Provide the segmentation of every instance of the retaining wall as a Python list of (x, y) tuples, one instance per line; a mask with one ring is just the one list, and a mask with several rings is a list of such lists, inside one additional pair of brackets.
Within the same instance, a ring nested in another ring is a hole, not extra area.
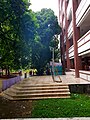
[(1, 93), (4, 89), (5, 90), (16, 83), (22, 80), (20, 76), (19, 76), (5, 80), (1, 80), (0, 83), (0, 91)]
[(73, 93), (77, 93), (81, 94), (85, 93), (86, 94), (90, 94), (90, 84), (72, 84), (74, 85), (69, 85), (70, 92)]

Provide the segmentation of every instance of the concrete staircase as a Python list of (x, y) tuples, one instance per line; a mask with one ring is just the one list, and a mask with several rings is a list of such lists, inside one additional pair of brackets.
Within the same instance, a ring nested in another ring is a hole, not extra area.
[(61, 84), (63, 83), (57, 84), (58, 83), (50, 84), (39, 84), (33, 85), (29, 84), (29, 83), (28, 80), (24, 81), (15, 85), (10, 88), (9, 88), (3, 92), (2, 91), (2, 96), (6, 97), (7, 99), (14, 100), (27, 100), (31, 99), (32, 100), (36, 99), (40, 99), (55, 98), (70, 98), (70, 94), (68, 85), (66, 84)]

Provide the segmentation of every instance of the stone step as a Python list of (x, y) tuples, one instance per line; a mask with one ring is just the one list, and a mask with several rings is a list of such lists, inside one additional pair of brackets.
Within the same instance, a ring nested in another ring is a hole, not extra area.
[(14, 98), (26, 98), (30, 97), (28, 98), (33, 97), (52, 97), (56, 96), (54, 97), (66, 96), (70, 96), (70, 92), (66, 92), (56, 93), (58, 92), (52, 93), (35, 93), (31, 94), (33, 93), (29, 94), (16, 94), (12, 92), (7, 90), (8, 91), (3, 92), (4, 95), (7, 95)]
[(60, 84), (62, 83), (54, 84), (40, 84), (32, 85), (28, 83), (29, 84), (19, 83), (21, 84), (17, 84), (13, 86), (26, 87), (46, 87), (50, 86), (48, 87), (53, 86), (68, 86), (68, 84)]
[(69, 92), (69, 89), (51, 89), (39, 90), (28, 90), (24, 91), (26, 90), (19, 91), (21, 90), (16, 90), (12, 88), (11, 88), (8, 90), (13, 92), (14, 93), (18, 94), (22, 94), (26, 93), (24, 94), (33, 93), (46, 93), (50, 92), (48, 93), (57, 92)]
[(16, 98), (18, 97), (14, 98), (5, 94), (3, 96), (6, 98), (10, 100), (32, 100), (45, 99), (53, 99), (54, 98), (59, 99), (64, 98), (62, 99), (66, 98), (70, 98), (70, 94), (69, 96), (52, 96), (46, 97), (48, 96), (44, 97), (46, 96), (42, 97), (41, 96), (39, 97), (32, 97), (20, 98), (22, 97), (18, 98), (20, 97)]
[(14, 100), (12, 96), (11, 98), (11, 96), (4, 93), (1, 93), (1, 97), (2, 95), (5, 99), (6, 98), (10, 100)]
[(56, 98), (70, 98), (70, 94), (68, 85), (66, 84), (59, 83), (51, 84), (30, 84), (32, 83), (28, 84), (30, 83), (27, 84), (27, 80), (25, 83), (21, 82), (15, 85), (14, 85), (10, 88), (6, 90), (2, 93), (2, 97), (3, 96), (11, 100), (23, 100), (27, 99), (26, 100), (30, 99), (34, 100), (35, 99), (41, 99)]
[(44, 90), (49, 89), (47, 90), (52, 89), (68, 89), (68, 86), (50, 86), (46, 87), (48, 86), (44, 87), (43, 86), (37, 87), (26, 87), (16, 86), (12, 86), (13, 89), (22, 91), (22, 90), (26, 91), (27, 90)]

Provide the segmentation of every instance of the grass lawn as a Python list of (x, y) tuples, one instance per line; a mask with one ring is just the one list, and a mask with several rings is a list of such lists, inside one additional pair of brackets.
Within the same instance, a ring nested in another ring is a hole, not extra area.
[(71, 97), (72, 98), (64, 99), (54, 99), (38, 100), (33, 102), (33, 105), (31, 117), (34, 118), (52, 118), (67, 117), (90, 117), (90, 97), (89, 97), (85, 95), (76, 94), (72, 94)]

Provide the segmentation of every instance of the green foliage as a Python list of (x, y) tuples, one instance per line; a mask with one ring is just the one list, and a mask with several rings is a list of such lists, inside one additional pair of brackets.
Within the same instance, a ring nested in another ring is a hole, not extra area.
[(1, 0), (0, 3), (0, 67), (7, 70), (12, 69), (16, 70), (21, 69), (26, 69), (32, 67), (32, 68), (36, 68), (40, 74), (42, 74), (47, 63), (50, 61), (51, 57), (51, 53), (49, 47), (51, 41), (51, 45), (53, 42), (55, 45), (56, 48), (58, 43), (57, 41), (54, 43), (53, 38), (53, 37), (55, 34), (59, 34), (61, 30), (59, 26), (57, 21), (57, 17), (55, 16), (53, 11), (50, 9), (43, 9), (39, 12), (35, 13), (31, 11), (33, 10), (28, 10), (28, 6), (31, 4), (27, 2), (29, 1), (27, 0)]
[[(44, 71), (45, 67), (46, 66), (49, 61), (50, 63), (51, 57), (51, 52), (49, 47), (51, 43), (52, 44), (54, 42), (53, 40), (53, 36), (57, 34), (57, 35), (59, 34), (61, 30), (58, 24), (58, 22), (57, 18), (54, 14), (54, 12), (50, 9), (43, 9), (39, 12), (35, 13), (38, 21), (39, 27), (38, 29), (37, 27), (37, 31), (40, 38), (39, 43), (38, 42), (37, 47), (35, 47), (33, 48), (36, 49), (32, 51), (36, 51), (33, 54), (32, 63), (33, 61), (33, 66), (37, 69), (39, 74), (41, 75)], [(56, 41), (54, 47), (57, 47), (58, 43), (58, 41)], [(37, 48), (38, 47), (39, 50), (37, 50)]]
[(35, 40), (36, 36), (36, 28), (38, 27), (37, 20), (34, 14), (31, 10), (28, 10), (28, 5), (31, 5), (28, 2), (28, 0), (1, 0), (0, 3), (0, 67), (3, 69), (13, 69), (28, 68), (26, 67), (30, 66), (31, 60), (31, 51), (32, 47), (31, 47)]
[(32, 116), (30, 117), (37, 118), (56, 118), (65, 117), (63, 118), (72, 117), (90, 117), (90, 97), (89, 97), (85, 95), (76, 94), (72, 94), (70, 99), (50, 99), (42, 100), (34, 101), (33, 106), (32, 112)]
[(50, 43), (50, 46), (54, 48), (54, 52), (55, 54), (54, 53), (55, 62), (59, 62), (60, 56), (60, 48), (58, 48), (59, 40), (58, 41), (58, 36), (56, 35), (57, 36), (53, 36), (53, 38)]

